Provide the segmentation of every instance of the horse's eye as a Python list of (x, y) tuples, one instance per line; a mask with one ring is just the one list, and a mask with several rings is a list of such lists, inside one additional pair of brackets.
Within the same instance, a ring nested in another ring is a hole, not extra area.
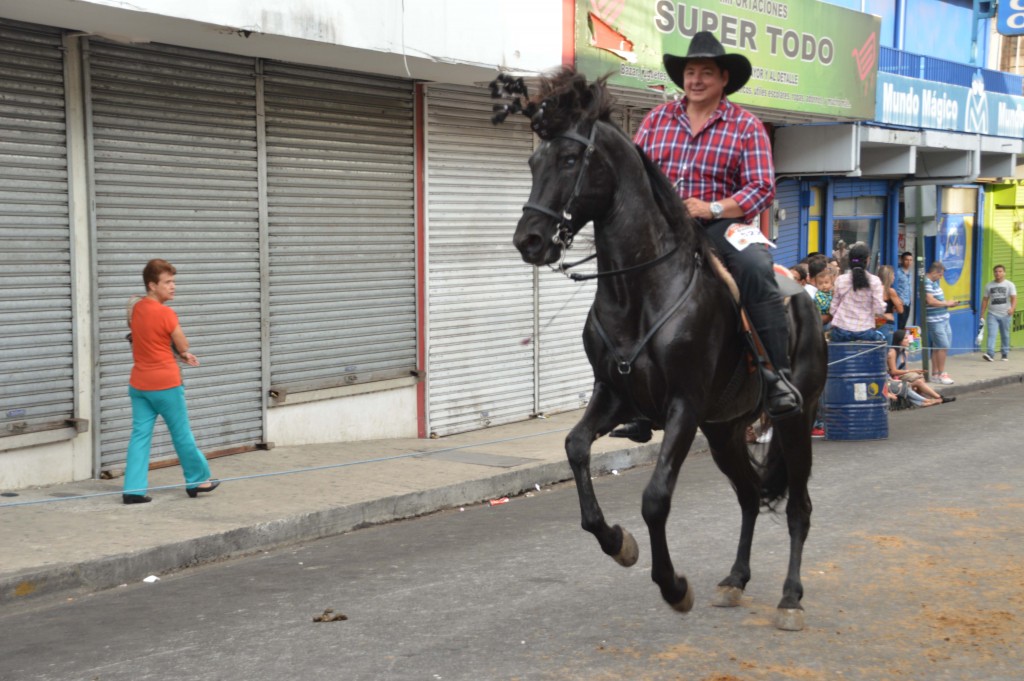
[(576, 156), (567, 156), (562, 159), (562, 166), (567, 169), (572, 168), (576, 165), (577, 160)]

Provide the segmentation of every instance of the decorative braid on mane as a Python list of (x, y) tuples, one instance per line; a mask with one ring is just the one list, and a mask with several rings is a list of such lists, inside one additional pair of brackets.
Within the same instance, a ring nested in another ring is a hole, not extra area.
[(541, 79), (538, 94), (529, 98), (527, 88), (522, 79), (514, 79), (503, 74), (490, 84), (493, 98), (505, 97), (511, 100), (510, 104), (493, 106), (495, 113), (491, 120), (496, 124), (502, 122), (510, 114), (520, 113), (530, 117), (532, 130), (541, 138), (547, 140), (554, 139), (580, 122), (609, 121), (614, 101), (606, 86), (607, 76), (588, 83), (587, 78), (571, 67), (565, 66)]

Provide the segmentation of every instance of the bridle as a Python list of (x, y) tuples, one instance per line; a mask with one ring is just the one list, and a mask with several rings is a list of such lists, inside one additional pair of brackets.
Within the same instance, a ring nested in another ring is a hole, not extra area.
[(558, 271), (562, 271), (565, 251), (571, 248), (575, 234), (571, 228), (573, 207), (581, 192), (584, 178), (595, 149), (594, 143), (598, 124), (594, 122), (589, 138), (572, 131), (564, 132), (556, 138), (566, 139), (579, 143), (585, 147), (583, 158), (573, 189), (560, 213), (545, 206), (531, 202), (524, 203), (523, 211), (532, 210), (539, 212), (556, 220), (556, 231), (551, 243), (561, 246), (562, 256), (558, 265)]
[(565, 263), (566, 252), (571, 249), (575, 235), (572, 229), (572, 211), (583, 187), (583, 182), (595, 149), (595, 141), (599, 121), (594, 121), (589, 137), (585, 137), (572, 130), (560, 134), (555, 139), (566, 139), (579, 143), (585, 147), (582, 161), (571, 193), (560, 212), (539, 204), (529, 201), (523, 205), (523, 211), (532, 210), (553, 218), (556, 222), (556, 230), (550, 242), (561, 247), (559, 262), (550, 269), (567, 276), (574, 281), (584, 281), (637, 271), (649, 268), (671, 257), (680, 248), (678, 243), (667, 252), (648, 262), (620, 269), (589, 274), (567, 273), (569, 269), (596, 258), (596, 253), (573, 263)]

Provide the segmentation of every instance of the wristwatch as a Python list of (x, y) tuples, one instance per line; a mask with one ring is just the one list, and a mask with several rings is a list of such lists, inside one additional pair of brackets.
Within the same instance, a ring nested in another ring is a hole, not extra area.
[(724, 211), (724, 208), (721, 203), (715, 201), (710, 203), (709, 208), (712, 218), (717, 219), (721, 218)]

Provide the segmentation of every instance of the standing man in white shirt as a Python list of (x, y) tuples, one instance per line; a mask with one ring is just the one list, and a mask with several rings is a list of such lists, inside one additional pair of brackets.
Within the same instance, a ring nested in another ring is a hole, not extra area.
[(981, 309), (981, 316), (988, 329), (987, 352), (982, 355), (983, 359), (990, 362), (994, 361), (996, 328), (1000, 336), (1002, 361), (1008, 361), (1008, 355), (1010, 347), (1010, 335), (1012, 319), (1016, 308), (1017, 296), (1015, 285), (1012, 281), (1006, 279), (1005, 269), (1004, 265), (996, 265), (993, 270), (995, 279), (986, 285)]

